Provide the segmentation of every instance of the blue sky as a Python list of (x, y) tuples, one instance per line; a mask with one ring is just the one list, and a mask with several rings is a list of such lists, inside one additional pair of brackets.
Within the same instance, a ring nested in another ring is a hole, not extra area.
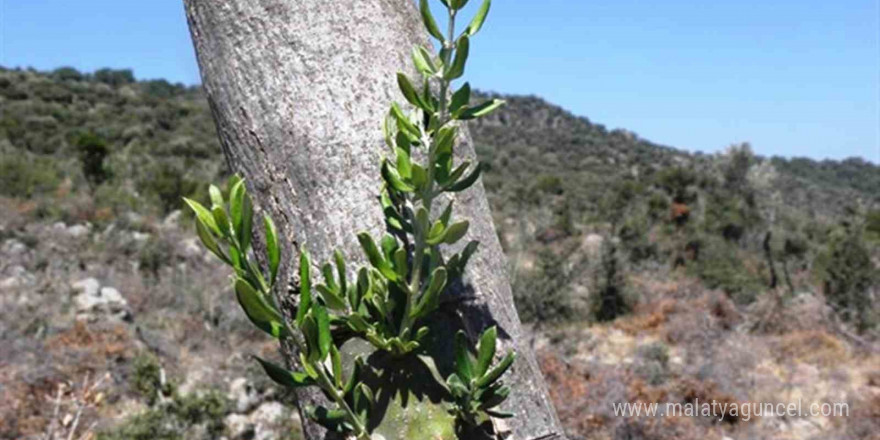
[[(652, 141), (694, 151), (715, 152), (733, 142), (750, 141), (759, 154), (824, 158), (860, 156), (880, 164), (880, 0), (747, 0), (725, 1), (686, 0), (495, 0), (489, 22), (474, 42), (467, 77), (478, 88), (508, 93), (537, 95), (610, 128), (627, 128)], [(102, 67), (133, 68), (138, 78), (165, 78), (175, 82), (196, 83), (200, 80), (180, 0), (121, 1), (117, 0), (0, 0), (0, 65), (51, 69), (65, 64), (89, 71)], [(475, 9), (480, 0), (471, 0), (465, 14)]]

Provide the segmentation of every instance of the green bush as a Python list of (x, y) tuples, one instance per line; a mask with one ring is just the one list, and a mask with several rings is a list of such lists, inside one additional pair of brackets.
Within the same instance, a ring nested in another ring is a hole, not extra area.
[(79, 135), (76, 140), (75, 144), (81, 164), (83, 174), (89, 184), (95, 187), (107, 180), (109, 176), (109, 171), (105, 165), (105, 160), (109, 153), (106, 141), (93, 132), (88, 132)]
[(113, 86), (118, 86), (133, 83), (135, 80), (132, 70), (128, 69), (116, 70), (107, 68), (103, 68), (94, 72), (93, 76), (94, 80)]
[(594, 272), (593, 292), (591, 292), (591, 312), (594, 319), (601, 322), (613, 320), (629, 312), (632, 307), (631, 300), (628, 295), (623, 263), (619, 255), (619, 246), (606, 240), (602, 247), (602, 253), (600, 263)]
[(148, 197), (152, 198), (160, 208), (163, 213), (168, 213), (182, 207), (182, 197), (200, 199), (196, 195), (206, 192), (204, 185), (185, 177), (182, 169), (170, 164), (162, 163), (151, 168), (139, 185)]
[(171, 391), (169, 385), (163, 385), (161, 377), (161, 367), (156, 358), (149, 354), (142, 354), (135, 358), (131, 368), (130, 385), (131, 389), (142, 398), (146, 400), (149, 405), (155, 404), (159, 399), (160, 395), (168, 394)]
[(874, 307), (869, 290), (878, 279), (877, 270), (872, 261), (870, 252), (865, 244), (863, 231), (855, 225), (851, 225), (834, 234), (825, 254), (824, 271), (823, 278), (825, 295), (829, 303), (840, 315), (844, 320), (852, 322), (862, 331), (871, 327), (876, 324), (876, 317), (873, 312)]
[(568, 293), (569, 276), (565, 271), (565, 260), (546, 248), (538, 252), (535, 269), (515, 279), (513, 285), (514, 301), (520, 317), (527, 322), (553, 322), (571, 319), (575, 314)]
[(3, 155), (0, 159), (0, 193), (6, 196), (26, 199), (46, 194), (56, 189), (61, 181), (61, 177), (52, 160), (44, 158), (35, 158), (17, 154), (15, 155)]
[(84, 75), (76, 69), (72, 67), (64, 66), (53, 70), (50, 76), (55, 79), (62, 81), (80, 81), (84, 79)]
[(193, 427), (201, 424), (205, 424), (207, 439), (216, 439), (221, 437), (224, 431), (223, 419), (228, 414), (230, 406), (228, 399), (219, 392), (214, 390), (200, 393), (195, 393), (185, 396), (174, 396), (173, 400), (163, 405), (151, 408), (141, 413), (130, 417), (114, 428), (97, 434), (96, 439), (101, 440), (177, 440), (192, 439), (188, 432)]
[(759, 275), (750, 271), (743, 259), (745, 255), (734, 245), (713, 236), (692, 242), (699, 248), (699, 258), (688, 266), (688, 271), (701, 279), (706, 286), (711, 289), (720, 289), (730, 296), (735, 302), (742, 304), (750, 303), (756, 299), (759, 293), (764, 290), (764, 282)]

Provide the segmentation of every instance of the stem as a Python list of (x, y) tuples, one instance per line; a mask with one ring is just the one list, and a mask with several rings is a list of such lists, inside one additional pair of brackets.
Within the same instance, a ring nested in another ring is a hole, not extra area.
[[(420, 293), (423, 261), (426, 246), (427, 234), (432, 225), (430, 217), (434, 195), (434, 163), (435, 159), (434, 140), (427, 137), (423, 130), (422, 143), (428, 147), (427, 187), (422, 194), (422, 205), (429, 215), (429, 219), (426, 232), (419, 226), (417, 221), (413, 220), (415, 246), (413, 262), (413, 267), (402, 324), (399, 330), (399, 335), (412, 326), (414, 320), (410, 316), (414, 297)], [(449, 91), (450, 81), (441, 75), (440, 79), (439, 112), (439, 127), (443, 126), (449, 121), (447, 97)], [(456, 11), (448, 7), (449, 21), (448, 19), (447, 37), (443, 45), (447, 50), (443, 60), (443, 66), (448, 66), (452, 57), (452, 51), (455, 47), (454, 33)]]
[(355, 434), (358, 440), (369, 440), (370, 438), (366, 428), (348, 404), (327, 375), (322, 364), (318, 363), (318, 365), (312, 365), (319, 372), (320, 386), (330, 394), (337, 405), (346, 412), (349, 421), (355, 429)]

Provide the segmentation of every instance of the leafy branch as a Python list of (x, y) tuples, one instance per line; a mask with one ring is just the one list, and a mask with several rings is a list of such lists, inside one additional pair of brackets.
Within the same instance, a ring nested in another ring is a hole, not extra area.
[[(322, 282), (313, 282), (311, 258), (304, 246), (299, 253), (299, 299), (293, 323), (285, 321), (273, 297), (282, 254), (276, 227), (267, 215), (263, 220), (266, 249), (265, 268), (251, 258), (253, 205), (240, 178), (234, 175), (227, 184), (228, 200), (217, 186), (210, 186), (211, 209), (185, 198), (196, 215), (196, 228), (203, 245), (234, 270), (233, 286), (242, 309), (256, 326), (275, 338), (292, 341), (299, 351), (299, 371), (290, 371), (257, 357), (266, 372), (275, 382), (290, 388), (318, 386), (336, 408), (309, 408), (308, 415), (328, 429), (364, 440), (370, 438), (368, 425), (375, 400), (374, 391), (361, 380), (368, 366), (358, 357), (351, 374), (345, 378), (336, 334), (346, 330), (396, 358), (423, 351), (429, 316), (439, 307), (440, 299), (462, 275), (469, 259), (477, 251), (478, 241), (471, 241), (458, 252), (445, 259), (440, 247), (456, 244), (468, 234), (469, 221), (454, 219), (451, 197), (439, 215), (434, 215), (434, 205), (444, 194), (465, 191), (477, 182), (482, 166), (454, 158), (460, 122), (482, 117), (503, 105), (498, 99), (470, 106), (470, 86), (466, 83), (453, 92), (453, 82), (463, 76), (470, 49), (470, 40), (483, 26), (492, 1), (485, 0), (468, 26), (456, 36), (455, 25), (458, 12), (467, 4), (467, 0), (441, 0), (448, 12), (448, 32), (441, 34), (426, 0), (420, 0), (419, 11), (429, 34), (442, 44), (437, 57), (421, 45), (413, 49), (412, 59), (421, 76), (418, 89), (406, 74), (397, 73), (397, 84), (413, 110), (407, 113), (398, 103), (393, 103), (382, 129), (391, 154), (379, 164), (383, 185), (379, 198), (388, 231), (377, 243), (367, 231), (356, 234), (368, 264), (350, 272), (342, 252), (336, 250), (331, 261), (320, 266)], [(455, 335), (456, 372), (438, 384), (449, 393), (450, 411), (459, 421), (476, 426), (488, 417), (509, 416), (494, 410), (511, 392), (499, 379), (514, 362), (514, 352), (508, 353), (495, 367), (489, 368), (495, 353), (497, 330), (493, 327), (482, 333), (476, 364), (471, 360), (464, 332)]]

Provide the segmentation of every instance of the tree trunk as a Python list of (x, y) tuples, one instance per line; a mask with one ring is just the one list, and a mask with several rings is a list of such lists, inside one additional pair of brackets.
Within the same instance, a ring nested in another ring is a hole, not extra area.
[[(186, 11), (204, 86), (230, 167), (245, 178), (258, 206), (275, 218), (281, 237), (285, 238), (284, 261), (291, 262), (300, 245), (306, 244), (316, 262), (327, 261), (335, 248), (341, 248), (349, 261), (364, 262), (354, 233), (365, 229), (378, 237), (384, 231), (383, 215), (376, 199), (381, 186), (378, 164), (384, 149), (380, 125), (392, 100), (401, 101), (394, 74), (400, 70), (414, 72), (409, 55), (413, 44), (427, 43), (417, 10), (410, 0), (184, 0)], [(533, 353), (524, 339), (506, 275), (505, 260), (494, 227), (482, 183), (457, 196), (456, 214), (472, 221), (468, 238), (482, 242), (468, 266), (466, 281), (473, 289), (456, 308), (472, 337), (493, 322), (499, 327), (501, 349), (515, 348), (520, 355), (508, 377), (514, 391), (504, 408), (517, 416), (507, 422), (516, 439), (551, 439), (565, 438)], [(306, 404), (323, 400), (316, 388), (298, 392), (300, 413)], [(322, 428), (302, 417), (307, 440), (325, 438)], [(297, 283), (289, 263), (282, 268), (281, 279)], [(457, 149), (465, 156), (474, 157), (473, 148), (467, 140)]]

